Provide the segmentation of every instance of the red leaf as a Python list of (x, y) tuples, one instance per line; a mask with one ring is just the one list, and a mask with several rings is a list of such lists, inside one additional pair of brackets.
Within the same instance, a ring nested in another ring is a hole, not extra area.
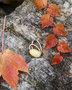
[(40, 10), (46, 7), (47, 5), (47, 0), (34, 0), (34, 3), (37, 9)]
[(53, 18), (49, 16), (51, 15), (50, 14), (46, 14), (41, 18), (40, 22), (41, 20), (42, 25), (42, 29), (44, 29), (46, 27), (52, 26), (53, 22)]
[(55, 4), (49, 4), (49, 8), (47, 9), (47, 13), (49, 13), (52, 17), (56, 16), (60, 16), (60, 14), (58, 6)]
[(59, 53), (55, 55), (53, 60), (51, 64), (52, 65), (60, 64), (62, 62), (63, 58), (64, 57), (60, 56), (60, 53)]
[(18, 55), (11, 51), (7, 49), (8, 50), (5, 50), (3, 54), (1, 52), (0, 55), (0, 73), (5, 81), (10, 85), (16, 89), (14, 90), (17, 90), (18, 76), (18, 70), (29, 73), (27, 65), (22, 56)]
[(52, 34), (50, 35), (46, 38), (46, 42), (45, 47), (44, 49), (48, 49), (56, 46), (56, 45), (58, 41), (56, 37)]
[(11, 86), (15, 88), (15, 90), (17, 90), (18, 77), (18, 71), (11, 63), (6, 61), (5, 63), (4, 61), (2, 72), (1, 73), (4, 80)]
[(63, 42), (60, 42), (57, 48), (59, 52), (64, 53), (70, 53), (71, 51), (71, 50), (68, 45), (65, 41), (61, 41)]
[(59, 37), (59, 35), (63, 36), (67, 36), (64, 26), (61, 24), (57, 24), (59, 23), (55, 24), (55, 27), (53, 29), (54, 34), (58, 35)]
[(23, 71), (28, 73), (28, 70), (27, 65), (22, 56), (21, 55), (17, 55), (17, 54), (7, 49), (8, 50), (4, 50), (6, 51), (2, 54), (4, 54), (4, 58), (9, 58), (12, 62), (13, 66), (14, 64), (18, 70)]

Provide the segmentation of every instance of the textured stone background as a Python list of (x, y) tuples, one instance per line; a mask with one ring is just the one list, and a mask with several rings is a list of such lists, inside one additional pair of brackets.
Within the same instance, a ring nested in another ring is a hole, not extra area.
[[(45, 37), (52, 33), (52, 28), (45, 28), (45, 30), (43, 30), (41, 29), (41, 25), (40, 18), (46, 13), (46, 9), (38, 11), (34, 5), (33, 0), (24, 0), (24, 2), (18, 7), (9, 15), (7, 17), (6, 27), (5, 36), (5, 49), (7, 49), (7, 48), (17, 53), (17, 54), (21, 54), (23, 56), (27, 63), (29, 68), (29, 71), (32, 77), (28, 77), (30, 76), (23, 74), (25, 73), (20, 73), (19, 75), (18, 90), (71, 90), (72, 86), (72, 53), (66, 54), (62, 54), (63, 58), (64, 56), (62, 63), (58, 65), (52, 66), (50, 65), (51, 61), (52, 63), (53, 57), (58, 52), (56, 48), (56, 47), (52, 49), (46, 50), (48, 51), (43, 51), (43, 53), (41, 57), (39, 58), (34, 58), (30, 56), (28, 48), (32, 40), (39, 39), (40, 42), (42, 46), (43, 49), (45, 44)], [(55, 18), (55, 22), (57, 22), (61, 23), (65, 26), (66, 30), (66, 31), (68, 35), (67, 37), (58, 37), (58, 40), (61, 41), (63, 40), (66, 41), (69, 45), (72, 50), (72, 0), (48, 0), (49, 5), (51, 3), (59, 4), (58, 5), (60, 9), (61, 16)], [(0, 87), (3, 87), (0, 90), (15, 90), (11, 87), (6, 83), (2, 80)], [(0, 52), (1, 50), (1, 37), (0, 39)], [(1, 36), (1, 32), (0, 33), (0, 38)], [(1, 28), (0, 30), (2, 30), (2, 28)], [(2, 27), (2, 25), (0, 26)], [(1, 21), (2, 23), (2, 20)]]

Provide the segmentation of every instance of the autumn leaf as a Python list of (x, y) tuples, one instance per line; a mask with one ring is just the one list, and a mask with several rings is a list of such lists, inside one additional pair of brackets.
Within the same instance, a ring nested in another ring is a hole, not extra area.
[(34, 3), (37, 9), (40, 10), (46, 7), (47, 5), (47, 0), (34, 0)]
[(60, 16), (60, 14), (58, 6), (55, 4), (49, 4), (49, 8), (47, 9), (47, 13), (49, 13), (52, 17), (56, 16)]
[(18, 76), (18, 70), (29, 73), (28, 68), (26, 63), (21, 55), (17, 55), (17, 54), (7, 49), (8, 50), (6, 50), (2, 53), (0, 53), (0, 73), (5, 81), (11, 86), (15, 88), (15, 90), (17, 90)]
[(53, 18), (49, 16), (51, 15), (50, 14), (46, 14), (41, 18), (40, 22), (41, 20), (42, 25), (42, 29), (44, 29), (46, 27), (52, 26), (53, 22)]
[(61, 24), (57, 24), (59, 23), (55, 24), (55, 27), (53, 29), (54, 34), (59, 36), (59, 35), (63, 36), (67, 36), (64, 26)]
[(52, 65), (60, 64), (62, 62), (63, 58), (64, 57), (60, 56), (60, 53), (59, 53), (55, 55), (51, 64)]
[(59, 52), (64, 53), (70, 53), (71, 51), (70, 47), (68, 45), (65, 41), (61, 41), (63, 42), (60, 42), (57, 48)]
[(43, 49), (48, 49), (56, 46), (56, 45), (58, 41), (56, 37), (52, 34), (50, 36), (49, 34), (47, 38), (46, 39), (45, 48)]

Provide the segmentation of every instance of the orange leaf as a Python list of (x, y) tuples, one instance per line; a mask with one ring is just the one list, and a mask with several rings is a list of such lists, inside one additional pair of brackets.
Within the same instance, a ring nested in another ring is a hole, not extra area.
[(64, 53), (70, 53), (71, 51), (71, 50), (68, 45), (65, 41), (61, 41), (63, 42), (60, 42), (57, 48), (59, 52)]
[(52, 17), (56, 16), (60, 16), (60, 14), (58, 6), (55, 4), (49, 4), (49, 8), (47, 9), (47, 13), (49, 13)]
[(4, 58), (9, 58), (12, 62), (12, 64), (14, 64), (18, 70), (23, 71), (28, 73), (28, 70), (27, 65), (22, 56), (21, 55), (17, 55), (17, 54), (7, 49), (8, 50), (5, 50), (4, 54)]
[(51, 65), (60, 64), (62, 62), (63, 58), (64, 57), (60, 56), (60, 53), (59, 53), (55, 55), (53, 60), (51, 64)]
[(47, 5), (47, 0), (35, 0), (34, 3), (37, 9), (40, 10), (46, 7)]
[(0, 72), (4, 80), (10, 85), (16, 89), (14, 90), (17, 90), (18, 76), (18, 70), (29, 73), (27, 65), (22, 56), (18, 55), (11, 51), (7, 49), (8, 50), (5, 50), (3, 54), (1, 52), (0, 55), (0, 65), (1, 69), (0, 67)]
[(54, 34), (58, 35), (59, 37), (59, 35), (63, 36), (67, 36), (64, 26), (61, 24), (57, 24), (59, 23), (55, 24), (55, 27), (53, 29)]
[(17, 90), (18, 77), (18, 71), (10, 62), (6, 61), (3, 63), (2, 73), (1, 71), (1, 73), (4, 80), (11, 86), (15, 88), (15, 90)]
[(42, 25), (42, 29), (44, 29), (46, 27), (52, 26), (53, 22), (53, 18), (49, 16), (51, 15), (50, 14), (46, 14), (41, 18), (40, 22), (41, 20)]
[(50, 35), (46, 38), (46, 42), (45, 47), (44, 49), (48, 49), (56, 46), (56, 45), (58, 41), (56, 37), (52, 34)]

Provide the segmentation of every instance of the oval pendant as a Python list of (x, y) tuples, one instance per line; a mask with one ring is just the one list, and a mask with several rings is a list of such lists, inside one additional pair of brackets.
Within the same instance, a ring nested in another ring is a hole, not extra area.
[(41, 56), (41, 52), (36, 49), (31, 49), (29, 52), (31, 56), (35, 57), (36, 58)]

